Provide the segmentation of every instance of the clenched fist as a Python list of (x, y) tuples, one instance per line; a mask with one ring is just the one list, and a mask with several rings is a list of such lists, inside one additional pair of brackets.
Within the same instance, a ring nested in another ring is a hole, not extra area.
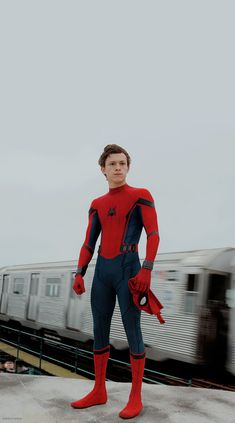
[(76, 274), (74, 279), (73, 288), (73, 289), (77, 295), (80, 295), (84, 293), (85, 291), (84, 281), (82, 275), (80, 274)]
[(151, 278), (151, 270), (145, 268), (141, 268), (140, 270), (135, 277), (131, 279), (131, 285), (133, 289), (137, 291), (142, 293), (146, 293), (148, 292), (150, 288)]

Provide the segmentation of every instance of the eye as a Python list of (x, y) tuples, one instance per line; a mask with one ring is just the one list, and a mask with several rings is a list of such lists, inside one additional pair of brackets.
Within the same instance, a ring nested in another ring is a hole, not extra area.
[(140, 297), (139, 300), (139, 304), (142, 306), (146, 305), (148, 303), (148, 299), (147, 295), (144, 295)]

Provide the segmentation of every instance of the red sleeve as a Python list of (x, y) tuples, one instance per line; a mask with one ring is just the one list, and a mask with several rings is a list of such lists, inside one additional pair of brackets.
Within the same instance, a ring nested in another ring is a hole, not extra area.
[(160, 239), (159, 235), (158, 226), (158, 222), (157, 215), (153, 198), (148, 190), (142, 190), (141, 195), (137, 203), (141, 206), (141, 208), (143, 223), (147, 235), (146, 254), (145, 261), (154, 262), (157, 252)]
[(89, 263), (93, 255), (96, 243), (101, 230), (101, 226), (99, 218), (97, 209), (95, 207), (95, 202), (93, 201), (89, 210), (89, 216), (88, 223), (85, 240), (81, 248), (78, 261), (78, 266), (77, 273), (81, 273), (83, 277), (87, 269)]

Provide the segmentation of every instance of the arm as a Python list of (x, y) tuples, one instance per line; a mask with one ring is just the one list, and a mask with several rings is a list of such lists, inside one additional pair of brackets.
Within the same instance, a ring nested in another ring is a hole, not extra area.
[(153, 198), (148, 190), (142, 190), (141, 196), (138, 200), (138, 204), (141, 208), (142, 219), (147, 238), (146, 251), (145, 258), (141, 269), (138, 273), (135, 278), (135, 289), (141, 292), (147, 292), (150, 288), (151, 277), (151, 273), (158, 248), (160, 239), (159, 237), (157, 215), (155, 207)]
[(101, 225), (99, 220), (98, 213), (95, 207), (94, 201), (93, 201), (89, 210), (89, 214), (88, 227), (87, 227), (85, 240), (81, 248), (78, 261), (77, 269), (73, 286), (73, 288), (78, 295), (82, 294), (85, 290), (83, 278), (86, 272), (89, 263), (94, 253), (95, 245), (101, 230)]
[(146, 250), (146, 254), (145, 259), (143, 265), (144, 268), (149, 268), (152, 270), (154, 261), (156, 256), (159, 244), (160, 239), (159, 235), (158, 226), (157, 215), (153, 199), (150, 193), (146, 189), (144, 196), (142, 200), (141, 208), (143, 223), (145, 230), (147, 238)]

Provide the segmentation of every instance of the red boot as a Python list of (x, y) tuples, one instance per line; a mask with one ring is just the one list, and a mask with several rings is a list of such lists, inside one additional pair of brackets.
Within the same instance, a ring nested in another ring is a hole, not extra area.
[(72, 402), (71, 405), (74, 408), (85, 408), (96, 405), (103, 404), (107, 402), (107, 394), (105, 385), (106, 371), (109, 355), (109, 346), (99, 350), (95, 350), (94, 353), (95, 380), (95, 385), (91, 392), (81, 399), (77, 401)]
[(141, 393), (142, 381), (144, 372), (145, 360), (145, 353), (137, 355), (138, 354), (131, 354), (130, 357), (132, 372), (132, 386), (128, 402), (126, 406), (119, 414), (120, 418), (126, 419), (133, 418), (139, 414), (143, 407), (141, 399)]

